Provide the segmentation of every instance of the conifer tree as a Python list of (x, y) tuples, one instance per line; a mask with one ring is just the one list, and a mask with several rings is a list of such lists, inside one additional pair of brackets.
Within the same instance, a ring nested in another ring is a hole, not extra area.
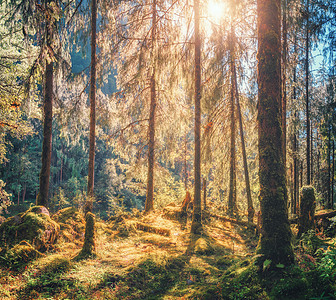
[(52, 149), (52, 134), (53, 104), (53, 92), (54, 58), (51, 54), (53, 51), (53, 46), (52, 48), (55, 21), (52, 17), (52, 11), (50, 11), (50, 0), (46, 0), (45, 3), (44, 8), (46, 12), (45, 27), (46, 45), (46, 49), (48, 53), (49, 57), (46, 58), (45, 74), (44, 93), (44, 106), (43, 104), (44, 112), (43, 133), (42, 156), (42, 163), (40, 175), (40, 180), (39, 193), (36, 201), (36, 205), (40, 205), (48, 207), (49, 184), (50, 180), (51, 153)]
[(155, 152), (155, 128), (156, 102), (156, 83), (155, 74), (156, 66), (155, 62), (156, 60), (155, 55), (156, 47), (155, 49), (156, 39), (157, 16), (156, 7), (156, 0), (153, 0), (152, 7), (152, 20), (151, 37), (152, 41), (151, 50), (151, 59), (152, 63), (150, 79), (150, 111), (149, 116), (148, 139), (148, 164), (147, 183), (147, 187), (145, 207), (145, 212), (148, 213), (154, 209), (154, 174)]
[(90, 126), (89, 149), (88, 183), (87, 196), (85, 207), (85, 234), (83, 247), (80, 253), (78, 254), (77, 259), (85, 258), (90, 256), (95, 255), (95, 217), (92, 212), (93, 208), (94, 188), (94, 169), (95, 147), (95, 136), (96, 116), (95, 112), (96, 106), (96, 34), (97, 12), (97, 0), (91, 0), (91, 60), (90, 83)]
[(201, 58), (201, 49), (200, 24), (200, 4), (199, 0), (194, 0), (194, 34), (195, 42), (194, 40), (195, 50), (195, 93), (194, 97), (195, 101), (195, 119), (194, 130), (195, 138), (194, 175), (194, 204), (192, 221), (191, 228), (191, 233), (197, 234), (202, 231), (202, 222), (201, 199), (201, 146), (200, 142), (201, 135), (200, 131), (201, 121)]
[(280, 0), (275, 1), (267, 0), (258, 1), (258, 95), (259, 99), (258, 108), (259, 161), (260, 201), (262, 225), (258, 251), (263, 256), (258, 260), (261, 266), (265, 260), (270, 260), (274, 267), (277, 264), (291, 265), (294, 261), (294, 255), (291, 243), (292, 236), (287, 213), (286, 192), (285, 169), (283, 158), (281, 122), (281, 32), (280, 24), (281, 8)]
[(97, 4), (96, 0), (92, 0), (91, 7), (91, 60), (90, 83), (90, 123), (89, 146), (89, 155), (88, 178), (88, 182), (87, 193), (88, 199), (86, 200), (90, 203), (87, 203), (85, 212), (92, 212), (92, 204), (94, 193), (94, 170), (95, 148), (95, 138), (96, 116), (95, 112), (96, 108), (96, 36)]
[(236, 128), (235, 105), (235, 100), (237, 96), (235, 86), (235, 73), (234, 75), (235, 70), (234, 66), (235, 64), (234, 59), (235, 61), (235, 50), (234, 52), (235, 42), (232, 20), (231, 21), (231, 31), (229, 41), (230, 73), (231, 80), (230, 93), (230, 103), (229, 101), (230, 107), (230, 176), (229, 191), (228, 212), (231, 216), (237, 212), (237, 207), (236, 200), (237, 202), (236, 187), (236, 149), (235, 145), (236, 141)]

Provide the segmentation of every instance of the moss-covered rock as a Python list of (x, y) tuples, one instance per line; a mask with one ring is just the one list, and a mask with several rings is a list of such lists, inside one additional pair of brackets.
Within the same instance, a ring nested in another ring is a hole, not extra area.
[(59, 235), (60, 229), (60, 225), (50, 218), (48, 210), (44, 207), (39, 206), (35, 206), (24, 212), (12, 217), (8, 218), (5, 222), (0, 225), (0, 247), (7, 248), (11, 247), (25, 240), (35, 247), (36, 250), (45, 251), (49, 249), (51, 245), (55, 243)]
[(52, 217), (60, 226), (61, 232), (61, 236), (67, 241), (82, 241), (83, 239), (85, 228), (85, 221), (83, 216), (76, 208), (72, 207), (68, 207), (63, 209), (59, 211)]
[(5, 266), (13, 270), (18, 270), (27, 265), (29, 262), (34, 260), (42, 255), (39, 251), (38, 251), (30, 244), (26, 241), (21, 241), (20, 243), (16, 245), (12, 248), (6, 251), (5, 249), (1, 252), (0, 257), (0, 259), (1, 265)]

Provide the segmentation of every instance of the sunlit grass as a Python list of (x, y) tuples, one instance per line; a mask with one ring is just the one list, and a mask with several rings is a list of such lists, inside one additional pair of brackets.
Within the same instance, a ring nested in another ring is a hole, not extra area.
[[(194, 252), (197, 239), (190, 234), (190, 221), (183, 227), (178, 221), (164, 219), (160, 211), (137, 218), (126, 216), (117, 220), (106, 222), (96, 220), (96, 248), (97, 256), (93, 259), (88, 259), (78, 262), (72, 260), (81, 249), (82, 240), (74, 241), (66, 238), (66, 231), (62, 234), (53, 251), (31, 262), (21, 274), (8, 271), (1, 270), (1, 280), (0, 299), (16, 299), (25, 295), (31, 299), (124, 299), (145, 299), (145, 294), (161, 295), (162, 299), (193, 299), (193, 295), (199, 293), (207, 283), (214, 284), (223, 271), (218, 259), (224, 255), (240, 255), (248, 250), (243, 240), (234, 228), (215, 220), (204, 226), (205, 234), (202, 238), (205, 247), (209, 246), (212, 251)], [(136, 229), (137, 222), (160, 229), (169, 230), (169, 236), (160, 233), (148, 232)], [(67, 226), (63, 226), (64, 231), (72, 229)], [(232, 246), (231, 239), (235, 239), (234, 250)]]

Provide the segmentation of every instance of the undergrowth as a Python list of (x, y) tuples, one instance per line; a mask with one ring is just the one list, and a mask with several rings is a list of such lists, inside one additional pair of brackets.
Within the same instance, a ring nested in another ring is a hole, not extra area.
[[(296, 265), (291, 267), (278, 265), (276, 270), (271, 270), (265, 265), (262, 271), (256, 267), (253, 246), (257, 243), (250, 234), (245, 237), (235, 228), (213, 223), (206, 225), (206, 234), (202, 236), (192, 236), (185, 230), (181, 230), (176, 221), (164, 220), (164, 224), (173, 233), (169, 237), (134, 229), (126, 237), (119, 233), (124, 226), (138, 220), (157, 227), (162, 226), (162, 219), (153, 215), (149, 217), (135, 219), (127, 216), (122, 218), (120, 223), (117, 219), (104, 223), (99, 220), (97, 228), (97, 257), (77, 262), (72, 259), (80, 251), (81, 245), (62, 238), (52, 251), (42, 254), (35, 254), (28, 256), (19, 250), (31, 246), (26, 242), (2, 253), (0, 260), (0, 299), (129, 299), (194, 299), (207, 300), (226, 299), (230, 300), (287, 299), (336, 299), (336, 247), (331, 240), (322, 239), (313, 232), (307, 232), (295, 245)], [(76, 220), (72, 217), (71, 230), (76, 227)], [(64, 225), (61, 230), (70, 230)]]

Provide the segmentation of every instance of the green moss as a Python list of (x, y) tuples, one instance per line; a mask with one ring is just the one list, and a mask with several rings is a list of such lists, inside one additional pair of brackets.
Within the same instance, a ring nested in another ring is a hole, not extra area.
[(83, 216), (76, 208), (72, 207), (68, 207), (58, 211), (53, 217), (54, 220), (59, 223), (69, 223), (72, 221), (82, 223), (84, 223), (84, 218)]
[(56, 241), (59, 235), (60, 227), (57, 223), (50, 218), (48, 210), (44, 207), (33, 207), (25, 212), (9, 218), (3, 223), (0, 226), (0, 247), (6, 247), (8, 248), (24, 240), (28, 241), (31, 244), (39, 251), (45, 251)]
[(282, 278), (274, 286), (269, 294), (272, 300), (273, 299), (293, 299), (291, 300), (307, 299), (306, 296), (306, 292), (308, 288), (308, 283), (306, 279), (304, 278)]
[(196, 240), (195, 245), (194, 252), (198, 254), (205, 255), (210, 255), (214, 253), (214, 249), (209, 241), (203, 238), (200, 238)]
[(30, 244), (26, 241), (22, 241), (21, 243), (16, 245), (12, 248), (8, 250), (3, 250), (0, 254), (0, 259), (1, 265), (5, 266), (10, 269), (18, 271), (28, 264), (30, 262), (41, 256), (42, 254), (38, 251)]
[(72, 266), (71, 262), (68, 258), (60, 256), (56, 256), (43, 268), (42, 272), (44, 275), (47, 274), (56, 274), (65, 272), (70, 270), (71, 266)]
[(63, 209), (59, 211), (52, 217), (55, 221), (59, 223), (61, 231), (61, 236), (67, 241), (83, 241), (83, 234), (85, 230), (85, 220), (83, 216), (77, 209), (72, 207), (68, 207)]
[(237, 258), (232, 255), (225, 255), (227, 256), (223, 256), (216, 260), (216, 266), (221, 269), (226, 269), (234, 264), (238, 261)]
[(179, 275), (181, 270), (185, 264), (185, 260), (180, 258), (173, 258), (161, 257), (156, 259), (150, 258), (145, 260), (138, 264), (137, 266), (133, 267), (125, 277), (125, 279), (118, 295), (116, 295), (117, 299), (123, 299), (123, 297), (127, 297), (129, 299), (159, 299), (162, 294), (173, 286), (180, 279)]

